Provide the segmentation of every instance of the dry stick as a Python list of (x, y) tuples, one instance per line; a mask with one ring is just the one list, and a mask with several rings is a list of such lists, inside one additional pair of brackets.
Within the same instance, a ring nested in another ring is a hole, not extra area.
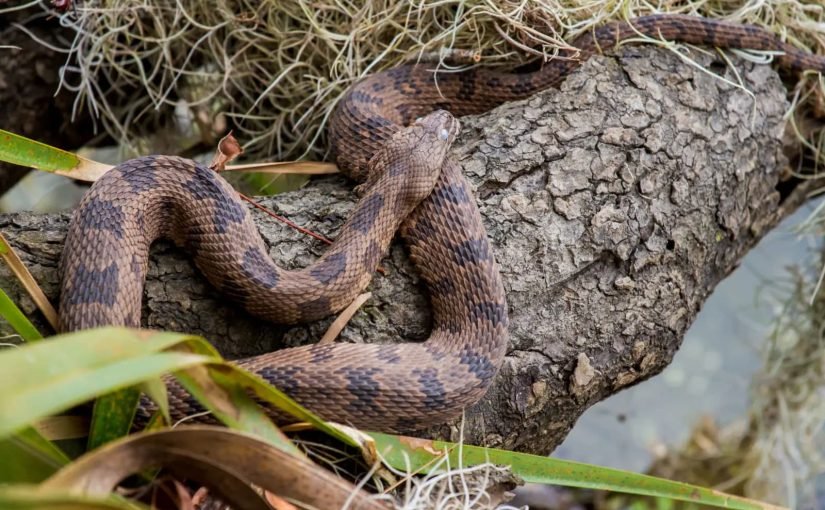
[(247, 196), (243, 194), (239, 193), (242, 198), (257, 208), (274, 218), (297, 230), (302, 233), (306, 234), (327, 244), (331, 244), (334, 242), (327, 238), (302, 227), (287, 219), (273, 212), (257, 203)]
[(347, 308), (343, 310), (330, 326), (318, 343), (320, 345), (331, 343), (333, 342), (348, 323), (357, 310), (371, 297), (371, 292), (359, 294)]
[(222, 171), (227, 172), (250, 172), (259, 173), (290, 174), (329, 175), (339, 173), (336, 165), (331, 163), (304, 161), (291, 161), (287, 162), (278, 162), (252, 163), (228, 166)]
[(443, 62), (454, 64), (462, 64), (464, 65), (480, 63), (482, 56), (480, 52), (473, 50), (457, 48), (443, 48), (440, 50), (412, 55), (405, 61), (408, 63), (418, 63), (439, 64)]
[(58, 316), (56, 311), (35, 280), (25, 265), (15, 252), (0, 232), (0, 254), (15, 276), (21, 283), (29, 295), (55, 331), (58, 331)]
[[(300, 232), (310, 236), (323, 242), (331, 245), (333, 241), (321, 235), (304, 228), (264, 207), (257, 203), (249, 197), (243, 194), (239, 193), (240, 197), (252, 205), (274, 218), (299, 231)], [(383, 275), (386, 275), (386, 270), (380, 266), (375, 269)]]

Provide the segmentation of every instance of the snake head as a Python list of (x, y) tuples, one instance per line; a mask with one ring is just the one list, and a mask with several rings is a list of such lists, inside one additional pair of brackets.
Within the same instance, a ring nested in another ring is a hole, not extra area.
[(438, 147), (444, 150), (438, 153), (441, 158), (446, 156), (447, 151), (454, 141), (460, 129), (460, 123), (453, 115), (444, 110), (437, 110), (427, 115), (417, 119), (413, 125), (414, 130), (417, 127), (422, 130), (426, 141), (421, 142), (426, 145), (432, 145), (438, 152)]
[(448, 152), (458, 133), (460, 126), (459, 121), (448, 112), (443, 110), (438, 110), (416, 120), (413, 124), (396, 134), (400, 136), (390, 141), (390, 145), (396, 144), (406, 155), (404, 164), (409, 167), (406, 187), (408, 192), (406, 198), (409, 204), (416, 204), (428, 196), (437, 182), (444, 162), (448, 156)]
[(415, 156), (416, 160), (430, 171), (438, 173), (444, 161), (448, 156), (448, 152), (460, 131), (460, 123), (453, 115), (444, 110), (437, 110), (416, 120), (411, 126), (405, 129), (410, 133), (408, 142), (411, 153)]
[(399, 181), (389, 186), (397, 186), (403, 191), (398, 197), (409, 206), (409, 210), (429, 195), (436, 183), (449, 150), (459, 131), (460, 125), (458, 120), (446, 111), (438, 110), (416, 120), (413, 124), (399, 130), (389, 139), (369, 163), (370, 171), (368, 181), (356, 188), (357, 194), (362, 195), (373, 188), (385, 186), (381, 181)]

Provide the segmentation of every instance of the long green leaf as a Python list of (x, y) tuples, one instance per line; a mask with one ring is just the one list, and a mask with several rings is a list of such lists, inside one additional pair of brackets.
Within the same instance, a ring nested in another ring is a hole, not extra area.
[(0, 383), (9, 385), (6, 394), (48, 382), (44, 380), (63, 376), (68, 372), (79, 370), (87, 370), (130, 358), (142, 354), (154, 353), (197, 337), (171, 333), (149, 333), (123, 328), (112, 327), (95, 329), (55, 336), (48, 342), (40, 342), (0, 352)]
[[(424, 440), (386, 434), (369, 432), (376, 442), (377, 450), (388, 464), (398, 469), (424, 473), (444, 471), (446, 467), (471, 466), (487, 463), (510, 466), (512, 472), (528, 482), (613, 491), (631, 494), (659, 497), (725, 508), (748, 510), (780, 509), (780, 507), (720, 492), (715, 490), (621, 470), (564, 460), (497, 449), (469, 446), (446, 442)], [(438, 462), (447, 457), (449, 462)]]
[[(233, 429), (257, 435), (282, 450), (293, 455), (304, 456), (303, 452), (294, 445), (278, 428), (264, 411), (246, 392), (248, 385), (244, 383), (245, 379), (239, 375), (245, 372), (228, 363), (213, 363), (203, 367), (196, 367), (174, 374), (180, 383), (203, 405), (227, 426)], [(207, 342), (187, 344), (187, 348), (193, 353), (208, 356), (218, 356), (213, 346)], [(284, 395), (285, 401), (280, 405), (300, 406)]]
[(0, 130), (0, 158), (4, 161), (22, 166), (29, 166), (48, 171), (60, 169), (68, 170), (79, 164), (79, 160), (76, 155), (47, 145), (7, 131)]
[[(0, 160), (62, 175), (82, 181), (93, 182), (113, 167), (83, 157), (4, 130), (0, 130)], [(331, 174), (339, 172), (334, 164), (304, 161), (274, 162), (226, 166), (226, 171), (245, 172), (255, 172), (261, 174), (263, 179), (271, 180), (273, 173), (276, 177), (283, 175), (285, 180), (277, 185), (280, 190), (297, 189), (313, 174)]]
[[(0, 438), (37, 419), (99, 396), (107, 395), (96, 408), (90, 434), (89, 446), (93, 448), (127, 433), (134, 415), (136, 391), (124, 398), (122, 394), (108, 395), (115, 390), (148, 380), (156, 397), (160, 394), (161, 386), (150, 381), (160, 375), (206, 364), (218, 383), (208, 377), (195, 383), (185, 374), (178, 374), (182, 381), (189, 381), (189, 390), (226, 423), (234, 428), (259, 435), (293, 455), (300, 451), (279, 430), (262, 410), (245, 392), (247, 378), (236, 368), (225, 365), (214, 347), (199, 337), (170, 333), (149, 333), (123, 328), (100, 328), (55, 337), (46, 342), (23, 346), (0, 354), (0, 385), (5, 391), (0, 397)], [(303, 410), (284, 396), (289, 401), (281, 403), (285, 408)], [(158, 352), (171, 348), (182, 349), (187, 351)]]
[(183, 386), (206, 408), (210, 410), (219, 420), (230, 428), (252, 434), (266, 440), (286, 453), (301, 457), (305, 454), (281, 432), (264, 411), (246, 392), (241, 384), (231, 377), (225, 377), (221, 372), (229, 365), (214, 365), (207, 367), (194, 367), (193, 369), (175, 374)]
[[(126, 435), (131, 428), (140, 394), (140, 390), (135, 387), (105, 395), (96, 400), (91, 424), (87, 448), (91, 450), (111, 441)], [(144, 346), (153, 351), (162, 350), (179, 341), (185, 343), (207, 343), (201, 339), (193, 337), (180, 336), (169, 338), (169, 342), (164, 341), (156, 345), (148, 344)], [(159, 378), (154, 378), (142, 381), (143, 385), (153, 388), (152, 392), (157, 396), (157, 391), (161, 388), (165, 397), (165, 387)], [(205, 355), (218, 358), (218, 353), (210, 349), (203, 349)], [(161, 408), (165, 405), (166, 401), (161, 401)]]
[[(56, 446), (31, 427), (27, 427), (13, 436), (0, 440), (0, 459), (4, 459), (0, 464), (0, 483), (27, 482), (39, 482), (51, 475), (56, 470), (69, 462), (68, 457)], [(0, 288), (0, 313), (21, 337), (24, 341), (30, 342), (42, 339), (40, 333), (4, 291)]]
[(198, 341), (197, 337), (166, 333), (148, 333), (122, 328), (103, 328), (54, 337), (50, 342), (39, 342), (0, 352), (0, 386), (5, 390), (0, 396), (0, 439), (42, 417), (61, 411), (100, 395), (124, 388), (163, 374), (217, 359), (206, 356), (180, 352), (156, 352), (182, 343)]
[(117, 361), (105, 366), (94, 368), (90, 370), (72, 371), (32, 387), (26, 388), (17, 393), (0, 397), (0, 437), (7, 435), (38, 419), (64, 410), (92, 399), (98, 395), (116, 389), (128, 387), (150, 378), (166, 373), (210, 361), (207, 357), (181, 353), (158, 353)]
[(124, 436), (130, 431), (140, 397), (141, 391), (136, 387), (131, 387), (114, 393), (102, 396), (95, 401), (87, 447), (90, 451), (106, 443)]
[[(160, 415), (167, 423), (170, 422), (170, 416), (167, 389), (163, 379), (159, 378), (156, 378), (145, 381), (141, 386), (141, 390), (159, 407)], [(200, 352), (196, 352), (196, 354), (210, 355), (211, 354)]]
[(11, 299), (1, 288), (0, 290), (0, 314), (25, 341), (30, 342), (43, 339), (39, 332), (35, 327)]
[[(0, 354), (0, 386), (6, 390), (0, 397), (0, 439), (37, 419), (99, 396), (151, 379), (168, 372), (175, 372), (190, 392), (229, 426), (264, 437), (284, 450), (294, 453), (298, 450), (272, 423), (265, 413), (247, 394), (247, 389), (264, 400), (350, 444), (354, 444), (352, 439), (329, 425), (257, 376), (223, 361), (211, 345), (199, 337), (170, 333), (150, 333), (122, 328), (100, 328), (53, 337), (50, 341), (20, 347)], [(120, 418), (113, 425), (103, 418), (96, 420), (98, 428), (92, 427), (92, 447), (126, 433), (134, 408), (133, 400), (114, 407)], [(207, 370), (208, 377), (195, 377), (199, 370)], [(172, 348), (186, 351), (158, 352)]]
[(88, 181), (93, 181), (112, 167), (82, 157), (77, 155), (4, 130), (0, 130), (0, 160), (22, 166), (30, 167)]
[(5, 439), (0, 440), (0, 467), (0, 485), (11, 483), (36, 483), (44, 480), (70, 461), (62, 451), (32, 428), (26, 428), (19, 433)]
[[(47, 478), (57, 470), (69, 462), (68, 457), (56, 446), (31, 427), (27, 427), (13, 436), (0, 440), (0, 459), (4, 459), (0, 464), (0, 484), (20, 482), (38, 482)], [(29, 342), (42, 339), (40, 333), (10, 298), (0, 288), (0, 313), (18, 333), (24, 340)]]
[(4, 510), (134, 510), (151, 510), (147, 506), (115, 496), (104, 498), (86, 496), (71, 494), (67, 491), (47, 491), (36, 486), (19, 484), (19, 485), (0, 486), (0, 507)]
[(226, 377), (234, 381), (245, 389), (252, 392), (262, 400), (303, 421), (311, 423), (314, 427), (351, 446), (360, 447), (358, 443), (335, 427), (329, 425), (325, 421), (296, 402), (287, 395), (257, 375), (230, 364), (223, 367)]

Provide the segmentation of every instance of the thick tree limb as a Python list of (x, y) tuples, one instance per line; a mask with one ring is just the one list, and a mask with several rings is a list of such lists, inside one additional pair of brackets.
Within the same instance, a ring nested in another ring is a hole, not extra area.
[[(786, 161), (782, 153), (783, 116), (786, 106), (783, 86), (772, 68), (737, 61), (736, 68), (748, 91), (711, 76), (666, 51), (650, 48), (625, 48), (620, 58), (596, 57), (568, 79), (560, 91), (550, 91), (463, 122), (464, 130), (454, 149), (473, 184), (505, 278), (511, 317), (511, 346), (504, 366), (484, 402), (467, 411), (464, 437), (468, 442), (541, 453), (553, 450), (587, 406), (661, 371), (670, 361), (705, 298), (755, 242), (806, 198), (806, 186), (789, 185), (783, 195), (776, 189)], [(193, 269), (186, 255), (163, 243), (153, 252), (143, 316), (147, 327), (200, 333), (215, 342), (227, 356), (235, 357), (318, 340), (332, 319), (302, 327), (284, 328), (257, 321), (225, 302)], [(387, 276), (377, 275), (372, 287), (373, 297), (343, 332), (344, 341), (417, 341), (428, 336), (428, 303), (401, 246), (395, 246), (385, 264)], [(68, 217), (16, 215), (0, 218), (0, 225), (51, 297), (56, 295), (57, 275), (55, 270)], [(354, 203), (350, 187), (341, 177), (318, 181), (305, 190), (261, 201), (298, 223), (333, 238)], [(288, 268), (307, 265), (325, 248), (318, 242), (260, 216), (260, 229), (270, 244), (273, 258)], [(0, 273), (0, 284), (31, 313), (32, 305), (6, 273)], [(431, 434), (459, 438), (455, 424), (432, 429)], [(714, 63), (713, 69), (736, 81), (736, 74)], [(711, 57), (696, 56), (706, 66)]]

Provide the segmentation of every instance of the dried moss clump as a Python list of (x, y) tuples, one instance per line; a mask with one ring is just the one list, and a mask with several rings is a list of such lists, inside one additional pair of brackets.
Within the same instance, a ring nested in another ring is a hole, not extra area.
[[(225, 128), (220, 115), (225, 115), (252, 158), (323, 157), (323, 125), (340, 94), (350, 83), (365, 74), (408, 60), (450, 52), (481, 55), (481, 65), (513, 66), (538, 57), (551, 57), (566, 41), (607, 21), (652, 13), (650, 4), (642, 0), (607, 2), (596, 0), (425, 0), (410, 2), (394, 0), (285, 0), (200, 2), (191, 0), (116, 0), (108, 2), (77, 2), (76, 9), (61, 14), (61, 22), (77, 32), (70, 49), (77, 64), (65, 68), (64, 85), (77, 91), (77, 107), (87, 107), (100, 116), (107, 131), (133, 145), (146, 133), (154, 133), (176, 115), (193, 117), (204, 140)], [(825, 8), (817, 2), (752, 0), (745, 2), (714, 0), (698, 2), (661, 1), (658, 9), (763, 25), (801, 48), (825, 55)], [(808, 111), (817, 85), (814, 78), (795, 92)]]

